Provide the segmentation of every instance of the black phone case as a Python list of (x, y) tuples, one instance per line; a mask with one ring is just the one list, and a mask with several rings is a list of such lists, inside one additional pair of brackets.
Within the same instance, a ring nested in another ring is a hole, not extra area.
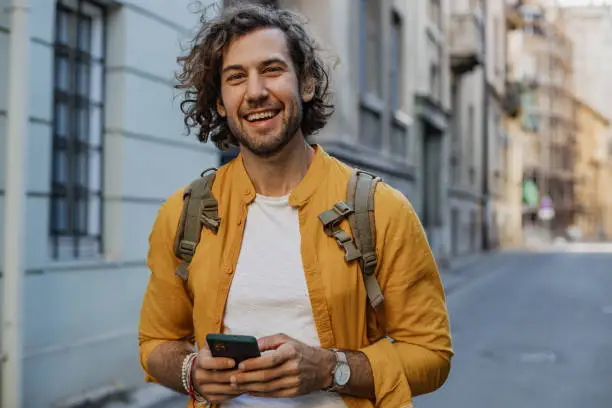
[(210, 350), (213, 357), (231, 358), (235, 361), (237, 366), (241, 362), (248, 359), (259, 357), (260, 353), (256, 338), (251, 336), (217, 334), (216, 334), (209, 334), (207, 337), (207, 342)]

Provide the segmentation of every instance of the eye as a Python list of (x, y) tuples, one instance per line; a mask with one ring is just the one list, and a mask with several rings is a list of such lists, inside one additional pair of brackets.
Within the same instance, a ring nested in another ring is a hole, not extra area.
[(263, 72), (266, 73), (270, 72), (271, 73), (280, 73), (282, 70), (282, 68), (278, 66), (272, 66), (265, 68)]
[(226, 79), (228, 81), (236, 81), (242, 79), (244, 76), (244, 74), (240, 73), (230, 74)]

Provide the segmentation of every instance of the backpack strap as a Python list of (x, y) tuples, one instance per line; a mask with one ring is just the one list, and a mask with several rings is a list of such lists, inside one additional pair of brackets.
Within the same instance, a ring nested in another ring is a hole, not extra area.
[[(347, 187), (346, 201), (341, 201), (335, 204), (333, 208), (320, 214), (319, 218), (327, 235), (334, 238), (338, 244), (345, 252), (345, 261), (350, 263), (358, 259), (370, 305), (375, 312), (380, 328), (386, 332), (386, 321), (384, 309), (384, 296), (375, 275), (376, 268), (378, 263), (376, 252), (376, 232), (374, 214), (374, 193), (380, 178), (364, 171), (355, 169), (352, 174)], [(352, 231), (352, 237), (339, 226), (347, 218)]]
[(178, 228), (175, 238), (174, 249), (175, 255), (184, 262), (177, 268), (176, 273), (182, 280), (186, 282), (188, 277), (188, 267), (195, 253), (196, 248), (200, 240), (201, 233), (203, 225), (215, 233), (218, 231), (221, 220), (218, 215), (218, 209), (217, 202), (212, 193), (212, 186), (214, 182), (216, 173), (205, 174), (211, 170), (216, 171), (215, 167), (202, 172), (201, 177), (193, 181), (185, 190), (183, 194), (183, 206)]
[(381, 178), (362, 170), (355, 169), (352, 174), (347, 189), (347, 201), (354, 210), (348, 217), (355, 242), (361, 253), (359, 261), (363, 276), (364, 282), (371, 307), (375, 312), (381, 328), (386, 331), (386, 320), (384, 310), (384, 296), (375, 275), (378, 262), (376, 251), (376, 228), (374, 214), (374, 196), (377, 185), (381, 180)]

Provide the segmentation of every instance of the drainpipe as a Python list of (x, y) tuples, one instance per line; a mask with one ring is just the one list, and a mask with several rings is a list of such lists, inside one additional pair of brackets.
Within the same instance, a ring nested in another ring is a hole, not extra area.
[(489, 55), (487, 47), (487, 39), (488, 17), (487, 0), (482, 0), (481, 4), (483, 16), (481, 29), (482, 31), (481, 35), (484, 53), (482, 62), (483, 76), (483, 103), (482, 136), (483, 144), (482, 167), (482, 206), (483, 214), (481, 228), (482, 247), (483, 251), (488, 251), (490, 247), (489, 236), (490, 203), (489, 180), (489, 106), (490, 102), (488, 80), (488, 59)]
[(2, 373), (1, 406), (19, 408), (23, 406), (22, 395), (22, 322), (21, 318), (23, 293), (25, 233), (26, 179), (26, 143), (28, 135), (28, 57), (29, 53), (28, 0), (13, 0), (7, 11), (11, 14), (8, 81), (8, 108), (6, 150), (4, 161), (6, 178), (5, 183), (3, 247), (3, 281), (4, 291), (3, 295), (2, 356)]

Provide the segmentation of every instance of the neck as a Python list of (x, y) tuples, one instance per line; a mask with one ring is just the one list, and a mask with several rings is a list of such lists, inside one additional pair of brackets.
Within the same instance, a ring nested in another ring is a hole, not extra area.
[(287, 195), (298, 185), (305, 175), (315, 155), (314, 149), (308, 144), (300, 133), (294, 136), (287, 146), (281, 151), (273, 156), (264, 158), (256, 156), (246, 149), (241, 149), (244, 166), (258, 194), (271, 197), (279, 197)]

